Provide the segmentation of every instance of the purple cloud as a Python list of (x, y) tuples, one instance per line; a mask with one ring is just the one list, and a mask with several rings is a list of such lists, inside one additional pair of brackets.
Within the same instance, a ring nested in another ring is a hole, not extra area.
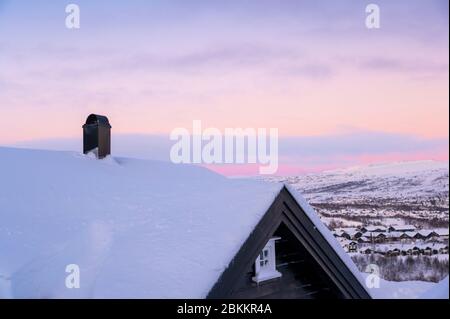
[(376, 57), (368, 59), (360, 63), (360, 68), (368, 70), (387, 71), (410, 72), (420, 72), (443, 73), (448, 72), (449, 64), (440, 63), (436, 63), (425, 61), (411, 61), (389, 58)]

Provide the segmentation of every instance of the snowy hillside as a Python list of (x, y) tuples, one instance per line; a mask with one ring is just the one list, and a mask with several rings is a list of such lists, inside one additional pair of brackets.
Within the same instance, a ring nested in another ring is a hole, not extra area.
[(406, 198), (410, 198), (445, 195), (448, 191), (449, 187), (449, 168), (448, 163), (431, 161), (420, 161), (416, 162), (400, 162), (384, 164), (351, 167), (351, 168), (328, 171), (317, 174), (313, 174), (283, 178), (277, 178), (280, 180), (286, 180), (297, 188), (303, 190), (303, 193), (311, 194), (310, 199), (315, 201), (322, 201), (331, 196), (338, 194), (346, 198), (359, 198), (363, 196), (375, 198), (379, 197), (390, 198), (402, 197)]
[(326, 171), (321, 173), (287, 177), (273, 177), (268, 180), (288, 183), (303, 194), (313, 206), (326, 216), (333, 215), (371, 217), (387, 218), (391, 217), (402, 218), (412, 218), (420, 221), (433, 220), (442, 227), (448, 226), (449, 198), (449, 166), (447, 162), (425, 161), (415, 161), (413, 162), (400, 162), (353, 167), (345, 169)]

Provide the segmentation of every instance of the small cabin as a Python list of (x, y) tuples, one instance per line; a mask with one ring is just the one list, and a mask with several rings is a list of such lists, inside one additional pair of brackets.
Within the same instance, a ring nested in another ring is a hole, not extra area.
[(434, 231), (430, 231), (430, 232), (426, 238), (427, 240), (434, 241), (438, 240), (440, 236), (439, 235), (438, 233)]
[(357, 252), (358, 245), (357, 242), (353, 241), (349, 243), (348, 246), (348, 252), (350, 253)]
[(419, 247), (416, 246), (412, 248), (412, 255), (419, 255), (424, 252), (423, 251), (420, 247)]
[(394, 248), (392, 251), (392, 256), (399, 256), (400, 254), (401, 253), (399, 248)]
[(411, 233), (405, 232), (403, 233), (401, 233), (400, 237), (399, 235), (399, 239), (403, 241), (407, 241), (411, 239), (414, 236), (411, 236)]
[(440, 239), (444, 240), (448, 240), (449, 236), (449, 230), (447, 229), (438, 229), (434, 231), (439, 237)]
[(433, 249), (430, 247), (425, 247), (427, 248), (423, 249), (423, 254), (426, 255), (432, 255), (433, 253)]
[(388, 228), (389, 232), (409, 232), (416, 231), (416, 227), (413, 225), (393, 225)]
[(365, 242), (372, 243), (381, 243), (385, 242), (387, 237), (385, 233), (379, 232), (365, 232), (363, 236)]
[(365, 233), (370, 232), (368, 233), (373, 233), (375, 232), (380, 233), (387, 232), (387, 228), (383, 226), (366, 226), (361, 228), (361, 232)]

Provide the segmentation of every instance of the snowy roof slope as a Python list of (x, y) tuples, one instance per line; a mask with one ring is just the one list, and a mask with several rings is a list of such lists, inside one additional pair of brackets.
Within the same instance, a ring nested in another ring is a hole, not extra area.
[[(108, 157), (102, 161), (76, 153), (0, 148), (0, 269), (1, 287), (11, 286), (9, 295), (19, 298), (202, 298), (206, 295), (278, 195), (283, 185), (249, 180), (229, 179), (199, 167), (160, 162)], [(351, 270), (360, 279), (358, 270), (315, 213), (296, 191), (291, 190), (298, 202)], [(66, 268), (68, 264), (80, 265), (80, 289), (65, 288)]]
[[(175, 165), (161, 162), (109, 158), (100, 161), (76, 153), (41, 151), (0, 148), (0, 274), (10, 277), (13, 297), (151, 297), (196, 298), (205, 296), (274, 200), (283, 185), (225, 178), (200, 167)], [(66, 264), (79, 264), (81, 271), (81, 289), (69, 289), (65, 288)]]

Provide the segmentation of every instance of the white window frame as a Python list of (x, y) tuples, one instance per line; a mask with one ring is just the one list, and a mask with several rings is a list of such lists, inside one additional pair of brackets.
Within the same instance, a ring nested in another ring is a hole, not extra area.
[(280, 237), (275, 237), (270, 239), (266, 245), (262, 250), (258, 256), (255, 261), (255, 275), (252, 279), (257, 283), (272, 279), (278, 278), (282, 276), (282, 274), (276, 270), (276, 266), (275, 241), (281, 239)]

